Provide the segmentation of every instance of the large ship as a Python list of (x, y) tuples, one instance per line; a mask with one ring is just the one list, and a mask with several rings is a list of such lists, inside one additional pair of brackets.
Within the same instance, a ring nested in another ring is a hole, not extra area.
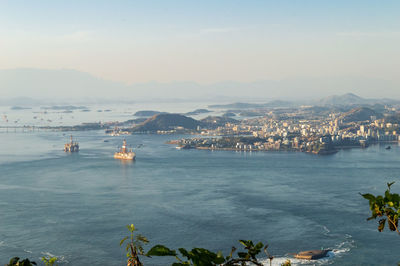
[(66, 143), (64, 146), (64, 151), (67, 152), (78, 152), (79, 150), (79, 146), (78, 142), (74, 142), (71, 134), (70, 139), (70, 143)]
[(136, 156), (136, 154), (131, 150), (133, 149), (128, 150), (126, 141), (124, 138), (123, 144), (119, 151), (114, 154), (114, 158), (116, 159), (129, 160), (134, 160)]

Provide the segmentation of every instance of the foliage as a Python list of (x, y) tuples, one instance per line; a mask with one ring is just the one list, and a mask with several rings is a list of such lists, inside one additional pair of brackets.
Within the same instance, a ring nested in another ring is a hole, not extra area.
[(273, 258), (267, 251), (268, 246), (260, 242), (254, 245), (254, 243), (250, 240), (238, 240), (244, 246), (245, 252), (238, 252), (236, 259), (234, 256), (236, 249), (234, 246), (229, 256), (224, 257), (222, 252), (215, 253), (203, 248), (194, 248), (189, 251), (183, 248), (178, 249), (182, 257), (178, 256), (176, 251), (168, 248), (162, 245), (153, 246), (146, 254), (146, 256), (172, 256), (176, 258), (178, 262), (173, 263), (172, 266), (181, 266), (192, 265), (196, 266), (219, 265), (227, 266), (246, 265), (249, 263), (259, 266), (263, 265), (257, 260), (256, 256), (261, 252), (262, 248), (268, 256), (271, 262)]
[(375, 219), (378, 217), (382, 217), (378, 223), (378, 228), (379, 232), (383, 231), (387, 222), (388, 226), (391, 231), (395, 231), (400, 234), (398, 226), (399, 217), (400, 213), (400, 195), (396, 193), (391, 193), (390, 189), (394, 182), (390, 183), (387, 183), (388, 188), (385, 192), (384, 196), (379, 195), (377, 196), (368, 193), (366, 194), (362, 194), (363, 197), (368, 200), (371, 212), (371, 216), (367, 220)]
[(288, 259), (283, 263), (282, 262), (281, 266), (291, 266), (292, 265), (290, 260)]
[(57, 257), (53, 257), (49, 256), (50, 257), (42, 257), (41, 259), (45, 264), (47, 266), (52, 266), (56, 263), (58, 259)]
[(136, 231), (136, 229), (133, 224), (126, 226), (130, 232), (130, 236), (127, 236), (123, 238), (120, 242), (120, 247), (127, 239), (131, 239), (130, 240), (126, 245), (126, 249), (127, 253), (126, 256), (128, 257), (127, 264), (129, 266), (141, 266), (144, 265), (140, 262), (139, 255), (144, 255), (145, 253), (144, 254), (143, 244), (147, 244), (149, 242), (146, 237), (143, 236), (139, 234), (134, 234), (134, 231)]
[(20, 259), (19, 257), (16, 257), (12, 258), (6, 266), (30, 266), (37, 265), (36, 262), (32, 261), (30, 261), (30, 260), (26, 258), (26, 259), (20, 261)]

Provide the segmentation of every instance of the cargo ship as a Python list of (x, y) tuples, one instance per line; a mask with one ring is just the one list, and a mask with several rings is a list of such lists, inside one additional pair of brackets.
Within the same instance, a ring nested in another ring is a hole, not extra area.
[(124, 138), (123, 144), (119, 151), (114, 154), (114, 158), (116, 159), (127, 160), (135, 160), (136, 154), (131, 150), (133, 149), (128, 150), (126, 141)]
[(74, 142), (71, 134), (70, 139), (70, 143), (66, 143), (64, 146), (64, 151), (67, 152), (78, 152), (79, 150), (79, 146), (78, 142)]

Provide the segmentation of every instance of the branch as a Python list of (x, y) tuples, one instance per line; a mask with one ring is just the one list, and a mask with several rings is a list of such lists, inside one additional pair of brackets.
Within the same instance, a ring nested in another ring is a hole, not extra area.
[(395, 230), (398, 234), (400, 234), (399, 230), (394, 221), (388, 216), (387, 215), (388, 221), (389, 222), (394, 226)]

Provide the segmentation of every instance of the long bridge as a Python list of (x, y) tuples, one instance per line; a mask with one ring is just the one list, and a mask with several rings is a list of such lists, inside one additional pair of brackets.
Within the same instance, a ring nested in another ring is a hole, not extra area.
[(0, 126), (0, 133), (15, 132), (29, 132), (42, 131), (47, 129), (41, 127), (35, 126), (18, 126), (12, 125), (14, 126)]

